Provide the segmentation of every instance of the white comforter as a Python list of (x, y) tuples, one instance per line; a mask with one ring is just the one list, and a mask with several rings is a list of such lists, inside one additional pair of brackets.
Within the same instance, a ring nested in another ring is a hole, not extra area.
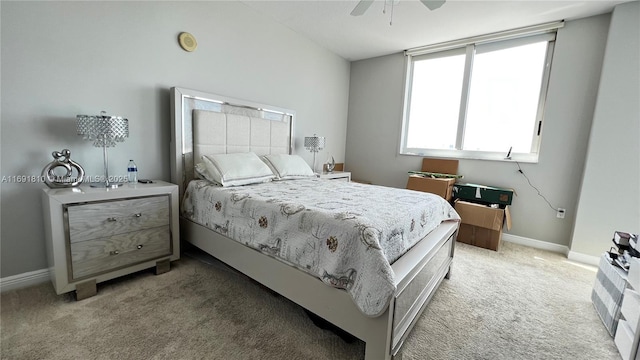
[(237, 187), (220, 187), (203, 180), (192, 181), (187, 188), (183, 202), (183, 216), (226, 236), (286, 262), (316, 276), (329, 285), (346, 290), (363, 313), (370, 316), (377, 316), (383, 313), (396, 289), (391, 264), (412, 246), (445, 220), (459, 221), (458, 213), (443, 199), (435, 195), (408, 190), (313, 178), (309, 179), (280, 181)]

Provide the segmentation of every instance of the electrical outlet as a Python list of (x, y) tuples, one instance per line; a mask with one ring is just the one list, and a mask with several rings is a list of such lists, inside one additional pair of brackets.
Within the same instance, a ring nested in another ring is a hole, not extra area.
[(562, 219), (566, 218), (565, 217), (566, 209), (562, 208), (558, 208), (557, 211), (557, 218)]

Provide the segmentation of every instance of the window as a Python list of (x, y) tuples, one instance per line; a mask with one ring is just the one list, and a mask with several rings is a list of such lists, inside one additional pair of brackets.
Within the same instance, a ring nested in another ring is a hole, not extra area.
[(400, 153), (426, 156), (503, 160), (508, 151), (515, 160), (536, 162), (539, 150), (547, 86), (555, 38), (555, 31), (561, 23), (541, 31), (538, 27), (535, 34), (519, 31), (464, 40), (432, 47), (407, 51), (407, 79), (401, 148)]

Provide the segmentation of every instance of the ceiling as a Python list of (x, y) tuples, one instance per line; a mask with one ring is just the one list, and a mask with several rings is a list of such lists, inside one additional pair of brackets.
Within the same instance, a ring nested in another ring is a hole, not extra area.
[(473, 36), (560, 20), (571, 20), (611, 12), (614, 6), (627, 1), (475, 1), (448, 0), (440, 9), (430, 11), (417, 0), (386, 0), (394, 2), (392, 17), (390, 2), (386, 2), (387, 11), (384, 15), (385, 0), (376, 0), (362, 16), (350, 16), (358, 0), (290, 0), (286, 1), (260, 0), (239, 0), (257, 12), (263, 14), (346, 59), (352, 61), (396, 53), (410, 48)]

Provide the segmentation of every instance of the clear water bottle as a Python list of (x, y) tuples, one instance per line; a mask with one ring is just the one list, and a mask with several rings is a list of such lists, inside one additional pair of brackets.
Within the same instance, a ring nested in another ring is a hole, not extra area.
[(133, 160), (130, 160), (129, 164), (128, 165), (128, 182), (131, 183), (137, 183), (137, 166)]

